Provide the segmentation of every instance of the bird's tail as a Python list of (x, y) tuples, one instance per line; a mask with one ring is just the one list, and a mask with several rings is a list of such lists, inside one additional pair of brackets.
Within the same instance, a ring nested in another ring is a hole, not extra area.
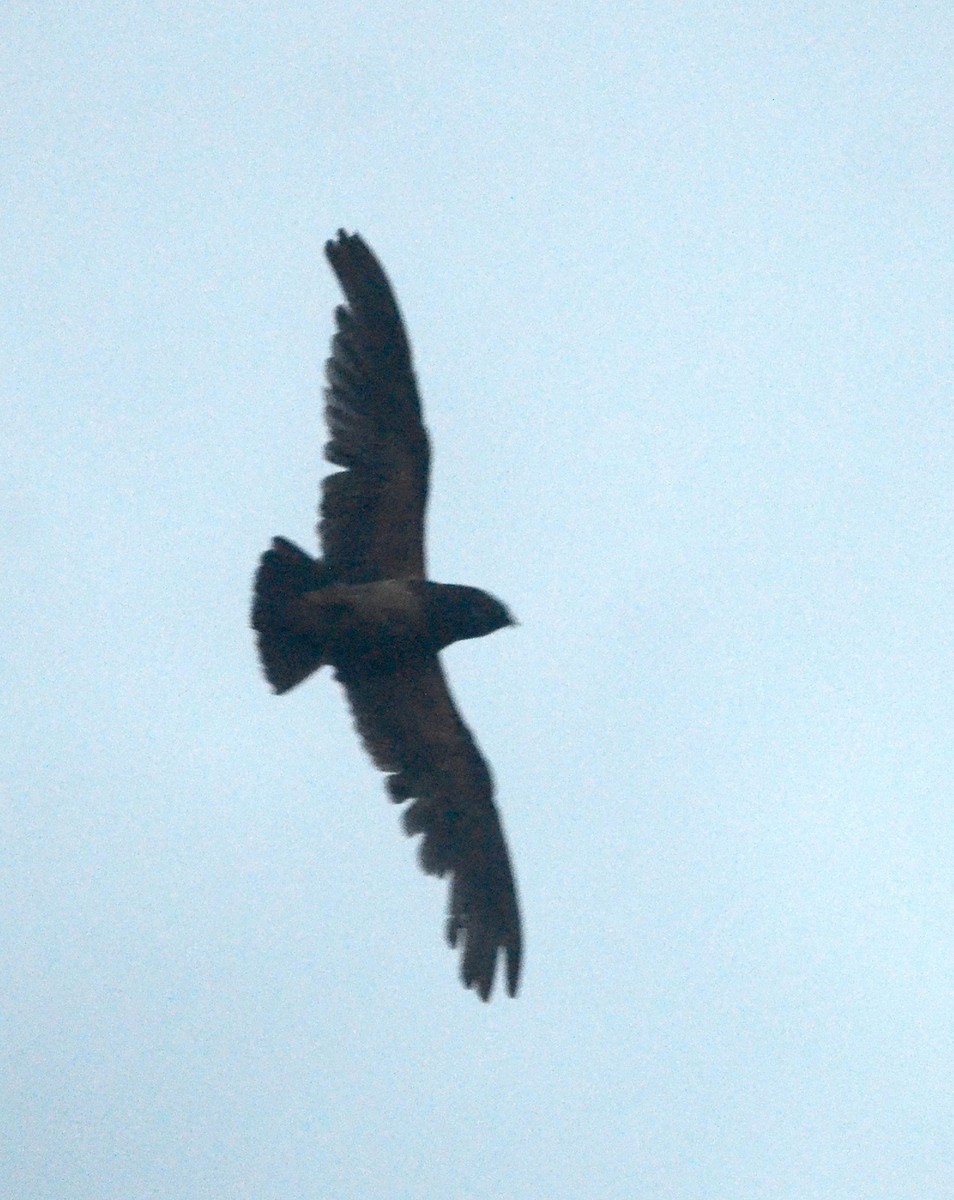
[(256, 631), (257, 647), (263, 671), (268, 682), (277, 693), (286, 692), (302, 681), (322, 664), (325, 640), (318, 631), (300, 632), (293, 628), (290, 619), (293, 601), (303, 593), (320, 589), (332, 581), (324, 565), (284, 538), (274, 538), (270, 549), (262, 555), (255, 578), (251, 619), (252, 628)]

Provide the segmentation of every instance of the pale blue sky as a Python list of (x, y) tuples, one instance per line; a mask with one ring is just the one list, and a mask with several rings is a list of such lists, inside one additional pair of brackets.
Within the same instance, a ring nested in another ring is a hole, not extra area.
[[(954, 19), (948, 3), (618, 4), (429, 5), (410, 3), (235, 5), (8, 4), (0, 17), (0, 233), (4, 470), (3, 719), (0, 902), (0, 1170), (16, 1200), (302, 1200), (309, 1197), (492, 1200), (948, 1200), (954, 1192), (954, 745), (951, 112)], [(330, 677), (275, 699), (259, 677), (246, 617), (255, 557), (279, 531), (310, 547), (321, 464), (321, 375), (338, 291), (320, 250), (339, 225), (365, 234), (391, 274), (408, 320), (435, 451), (429, 558), (435, 578), (484, 586), (513, 607), (521, 626), (445, 655), (456, 697), (493, 767), (521, 890), (528, 946), (522, 995), (484, 1005), (457, 984), (455, 958), (441, 942), (445, 888), (422, 876)]]

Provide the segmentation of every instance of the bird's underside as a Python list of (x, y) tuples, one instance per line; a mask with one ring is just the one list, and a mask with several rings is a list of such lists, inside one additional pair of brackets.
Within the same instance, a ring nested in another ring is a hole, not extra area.
[(461, 980), (486, 1000), (491, 994), (499, 952), (504, 953), (508, 993), (517, 994), (523, 945), (513, 871), (496, 807), (490, 771), (452, 701), (438, 651), (454, 641), (481, 636), (514, 622), (505, 607), (485, 591), (426, 580), (424, 534), (430, 452), (407, 339), (397, 303), (381, 266), (360, 237), (342, 232), (325, 249), (348, 302), (336, 310), (336, 329), (326, 370), (325, 414), (330, 436), (324, 455), (340, 469), (323, 480), (318, 532), (324, 556), (317, 561), (285, 539), (277, 538), (262, 558), (256, 575), (252, 619), (265, 676), (277, 693), (289, 690), (322, 665), (329, 665), (345, 690), (358, 732), (375, 765), (388, 774), (389, 797), (402, 805), (406, 832), (421, 835), (419, 858), (424, 871), (450, 880), (446, 940), (461, 949)]

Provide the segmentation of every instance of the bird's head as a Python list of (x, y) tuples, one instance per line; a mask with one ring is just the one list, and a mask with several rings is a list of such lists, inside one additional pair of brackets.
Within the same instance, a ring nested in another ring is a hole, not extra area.
[(481, 637), (508, 626), (517, 625), (516, 621), (505, 605), (488, 593), (476, 588), (460, 585), (428, 583), (427, 605), (428, 621), (439, 650), (459, 640)]
[(473, 632), (465, 635), (471, 637), (483, 636), (505, 627), (517, 625), (517, 621), (505, 605), (495, 597), (478, 589), (467, 587), (461, 589), (468, 594)]

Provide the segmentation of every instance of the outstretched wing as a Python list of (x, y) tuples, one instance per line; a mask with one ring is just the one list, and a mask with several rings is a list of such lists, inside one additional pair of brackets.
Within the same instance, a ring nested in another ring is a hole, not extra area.
[(324, 249), (348, 302), (335, 310), (337, 328), (326, 367), (326, 418), (331, 438), (324, 449), (327, 461), (346, 469), (324, 478), (318, 530), (327, 566), (343, 581), (364, 582), (381, 578), (425, 578), (424, 519), (429, 477), (429, 441), (423, 422), (409, 344), (396, 299), (381, 265), (360, 236), (342, 231)]
[(515, 996), (520, 975), (522, 939), (514, 878), (500, 821), (493, 799), (493, 787), (489, 769), (455, 707), (437, 657), (426, 657), (395, 672), (376, 672), (358, 667), (338, 668), (338, 677), (344, 684), (359, 733), (376, 766), (389, 773), (388, 791), (395, 802), (411, 801), (403, 816), (406, 833), (424, 835), (419, 850), (421, 866), (428, 874), (451, 877), (446, 934), (450, 946), (461, 944), (461, 978), (487, 1001), (493, 985), (499, 950), (506, 954), (507, 991)]

